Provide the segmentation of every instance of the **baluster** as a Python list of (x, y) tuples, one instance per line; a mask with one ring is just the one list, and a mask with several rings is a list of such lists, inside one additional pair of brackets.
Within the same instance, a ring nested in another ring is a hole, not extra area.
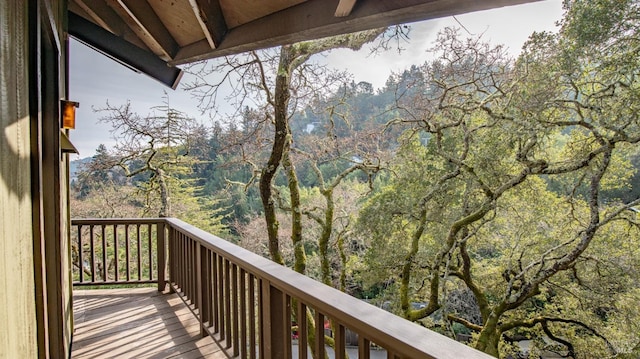
[(187, 236), (185, 234), (185, 238), (188, 244), (189, 252), (188, 272), (189, 280), (189, 293), (188, 297), (194, 305), (194, 308), (197, 308), (199, 304), (197, 301), (196, 290), (196, 277), (195, 279), (197, 269), (196, 268), (196, 249), (197, 243)]
[(91, 282), (95, 282), (95, 247), (94, 242), (95, 238), (94, 233), (94, 225), (90, 225), (90, 251), (91, 259), (90, 257), (91, 264)]
[(140, 229), (141, 225), (139, 222), (137, 225), (136, 223), (136, 228), (137, 258), (137, 272), (138, 276), (137, 279), (138, 281), (142, 280), (142, 265), (141, 244), (141, 238)]
[(238, 302), (240, 298), (238, 286), (238, 269), (237, 265), (232, 263), (231, 265), (232, 273), (232, 280), (231, 284), (232, 288), (232, 297), (231, 295), (232, 303), (232, 336), (233, 356), (239, 356), (239, 317), (240, 319), (239, 311), (239, 307)]
[(213, 281), (212, 286), (214, 303), (212, 304), (213, 313), (214, 333), (218, 333), (221, 331), (220, 320), (220, 298), (221, 298), (219, 289), (221, 284), (220, 280), (219, 267), (219, 256), (215, 253), (213, 253), (213, 257), (212, 268), (213, 272), (212, 277)]
[(369, 340), (363, 336), (363, 333), (358, 333), (358, 351), (359, 353), (358, 358), (361, 359), (370, 359), (370, 344), (371, 344)]
[(224, 303), (225, 311), (224, 309), (225, 323), (226, 323), (225, 328), (226, 345), (225, 346), (227, 349), (231, 347), (232, 343), (232, 331), (231, 308), (231, 292), (230, 265), (229, 260), (223, 259), (224, 265)]
[(239, 312), (240, 320), (240, 344), (242, 359), (246, 359), (247, 357), (247, 295), (246, 277), (246, 273), (244, 269), (240, 268), (239, 284), (240, 306)]
[(257, 280), (253, 274), (249, 274), (249, 282), (248, 286), (249, 290), (248, 296), (249, 294), (249, 339), (250, 359), (256, 359), (256, 341), (257, 337), (256, 328), (256, 323), (261, 326), (261, 319), (256, 317), (256, 303), (255, 288)]
[(187, 254), (185, 262), (185, 268), (184, 272), (186, 277), (185, 284), (185, 289), (184, 291), (187, 298), (191, 300), (191, 304), (193, 304), (194, 300), (191, 296), (193, 292), (191, 290), (193, 271), (191, 267), (193, 260), (193, 244), (185, 234), (182, 234), (183, 239), (184, 237), (185, 249)]
[(173, 266), (174, 270), (171, 274), (171, 278), (176, 288), (180, 288), (180, 281), (181, 269), (180, 265), (181, 261), (180, 240), (178, 231), (172, 228), (171, 232), (173, 237), (170, 240), (172, 246), (174, 250), (169, 253), (173, 256)]
[(79, 281), (80, 283), (84, 282), (84, 264), (83, 255), (82, 234), (82, 225), (78, 225), (78, 246), (79, 276)]
[(198, 272), (198, 255), (197, 251), (200, 244), (189, 237), (186, 238), (189, 242), (189, 247), (191, 254), (189, 257), (189, 263), (190, 265), (189, 276), (191, 279), (190, 285), (191, 291), (191, 301), (194, 305), (194, 309), (196, 308), (200, 308), (200, 303), (198, 299), (198, 284), (196, 276)]
[(217, 288), (218, 294), (219, 322), (219, 335), (221, 340), (224, 340), (226, 337), (225, 326), (226, 328), (226, 323), (224, 300), (224, 287), (225, 283), (224, 276), (224, 267), (223, 258), (220, 256), (218, 256), (218, 290)]
[[(152, 224), (148, 224), (148, 260), (149, 276), (149, 280), (153, 280), (153, 261), (152, 240)], [(157, 233), (157, 228), (156, 231)]]
[(185, 254), (182, 235), (180, 232), (176, 231), (175, 234), (176, 243), (177, 251), (176, 256), (177, 254), (177, 286), (180, 290), (180, 291), (184, 293), (184, 267), (183, 269), (184, 264)]
[(118, 234), (118, 228), (117, 230), (118, 225), (114, 223), (113, 227), (114, 241), (114, 273), (115, 281), (118, 282), (119, 280), (119, 255)]
[(184, 263), (186, 259), (186, 251), (184, 247), (184, 239), (181, 232), (176, 231), (176, 239), (178, 250), (177, 254), (178, 268), (178, 285), (180, 292), (184, 293), (185, 289), (185, 274)]
[(186, 239), (184, 234), (180, 233), (182, 253), (183, 253), (182, 258), (182, 267), (181, 271), (182, 275), (181, 289), (184, 295), (187, 295), (188, 287), (188, 257), (189, 253)]
[(315, 327), (316, 325), (315, 332), (315, 351), (317, 355), (316, 358), (323, 358), (325, 355), (324, 331), (324, 315), (320, 311), (316, 309), (315, 312)]
[(187, 291), (187, 296), (191, 301), (192, 304), (194, 304), (195, 300), (193, 297), (193, 282), (194, 272), (192, 267), (194, 264), (194, 244), (188, 236), (184, 235), (185, 242), (188, 255), (187, 256), (188, 259), (186, 263), (186, 271), (187, 279), (186, 283)]
[(334, 326), (334, 331), (335, 355), (335, 359), (346, 359), (346, 349), (345, 330), (344, 326), (334, 321), (337, 327)]
[(214, 320), (215, 302), (214, 285), (215, 287), (214, 268), (215, 267), (214, 262), (215, 256), (212, 250), (207, 250), (207, 263), (206, 270), (208, 278), (207, 283), (207, 288), (208, 302), (207, 300), (208, 311), (207, 320), (210, 331), (214, 329)]
[(283, 334), (282, 338), (283, 342), (283, 348), (284, 350), (283, 357), (288, 359), (292, 359), (292, 333), (291, 329), (292, 325), (291, 320), (291, 297), (282, 292), (282, 323), (283, 325), (281, 329)]
[(102, 272), (103, 282), (107, 282), (107, 271), (108, 267), (107, 260), (107, 254), (106, 237), (105, 232), (106, 234), (106, 225), (101, 225), (101, 233), (102, 255), (102, 264), (103, 268)]
[(184, 290), (183, 277), (184, 273), (183, 272), (183, 267), (184, 253), (182, 243), (181, 233), (176, 230), (175, 232), (176, 252), (176, 270), (177, 268), (176, 286), (182, 291)]
[(195, 305), (194, 310), (198, 307), (198, 318), (200, 326), (200, 333), (201, 337), (205, 337), (207, 334), (204, 323), (205, 319), (204, 318), (203, 307), (202, 303), (203, 299), (203, 288), (202, 284), (204, 279), (202, 271), (203, 267), (203, 256), (206, 252), (199, 243), (196, 243), (195, 250), (195, 271), (194, 275), (195, 279), (195, 284), (194, 288), (195, 292)]
[(131, 271), (130, 264), (131, 259), (130, 256), (130, 243), (129, 224), (125, 224), (125, 240), (126, 270), (126, 279), (128, 283), (130, 280), (130, 269)]
[(265, 318), (268, 312), (268, 308), (266, 308), (267, 303), (265, 297), (266, 297), (265, 292), (263, 289), (264, 286), (269, 285), (262, 279), (258, 278), (257, 281), (258, 298), (257, 301), (259, 329), (258, 348), (259, 352), (258, 353), (259, 358), (266, 358), (265, 354), (265, 343), (268, 338), (270, 341), (270, 322), (266, 322)]
[(307, 312), (307, 308), (305, 304), (298, 300), (297, 311), (298, 338), (298, 345), (299, 359), (307, 359), (308, 355), (307, 345), (308, 337)]

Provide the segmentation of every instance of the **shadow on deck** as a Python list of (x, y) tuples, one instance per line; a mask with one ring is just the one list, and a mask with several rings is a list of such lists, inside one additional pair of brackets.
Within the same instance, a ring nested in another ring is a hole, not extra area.
[(176, 294), (163, 294), (158, 292), (156, 288), (125, 288), (121, 289), (74, 290), (74, 311), (75, 327), (71, 358), (185, 358), (228, 358), (211, 337), (201, 337), (198, 320)]

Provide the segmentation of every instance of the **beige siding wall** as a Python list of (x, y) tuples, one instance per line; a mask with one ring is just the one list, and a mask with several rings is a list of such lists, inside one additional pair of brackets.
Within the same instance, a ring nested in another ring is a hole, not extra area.
[[(71, 268), (72, 264), (70, 238), (69, 180), (69, 155), (65, 154), (61, 156), (60, 171), (60, 194), (61, 236), (61, 257), (62, 271), (61, 269), (63, 316), (63, 332), (65, 347), (65, 354), (69, 355), (72, 338), (73, 329), (72, 296), (72, 283)], [(66, 97), (68, 84), (66, 83), (67, 79), (66, 73), (67, 53), (66, 48), (67, 44), (64, 30), (63, 21), (56, 21), (58, 34), (61, 43), (59, 67), (60, 76), (59, 83), (59, 90), (62, 99), (73, 100)], [(66, 15), (65, 1), (55, 0), (51, 0), (52, 8), (58, 11), (53, 15), (62, 20)], [(59, 123), (60, 128), (63, 124)]]
[(62, 219), (61, 223), (62, 235), (61, 247), (62, 259), (62, 298), (64, 314), (63, 315), (64, 324), (63, 333), (64, 337), (66, 354), (69, 355), (72, 338), (73, 323), (72, 302), (71, 251), (70, 240), (70, 226), (68, 200), (69, 196), (68, 187), (69, 182), (68, 177), (68, 155), (64, 155), (61, 165), (61, 200), (62, 209), (61, 212)]
[(0, 297), (0, 358), (37, 358), (37, 327), (35, 310), (32, 218), (30, 168), (30, 135), (28, 79), (28, 56), (27, 5), (26, 0), (0, 1), (0, 92), (0, 287), (2, 291)]

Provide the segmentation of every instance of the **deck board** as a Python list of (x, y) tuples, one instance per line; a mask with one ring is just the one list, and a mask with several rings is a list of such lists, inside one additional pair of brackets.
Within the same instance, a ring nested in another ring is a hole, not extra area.
[(74, 290), (74, 332), (71, 357), (76, 358), (209, 358), (219, 359), (227, 357), (216, 342), (210, 337), (201, 338), (198, 321), (179, 297), (175, 294), (161, 294), (154, 288), (128, 288), (124, 289)]

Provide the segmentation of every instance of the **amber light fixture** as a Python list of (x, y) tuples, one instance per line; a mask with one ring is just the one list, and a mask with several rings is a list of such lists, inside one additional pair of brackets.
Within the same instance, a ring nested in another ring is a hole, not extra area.
[(63, 100), (61, 101), (62, 107), (61, 105), (62, 117), (62, 128), (67, 129), (75, 129), (75, 111), (78, 106), (79, 108), (79, 102), (67, 101)]

